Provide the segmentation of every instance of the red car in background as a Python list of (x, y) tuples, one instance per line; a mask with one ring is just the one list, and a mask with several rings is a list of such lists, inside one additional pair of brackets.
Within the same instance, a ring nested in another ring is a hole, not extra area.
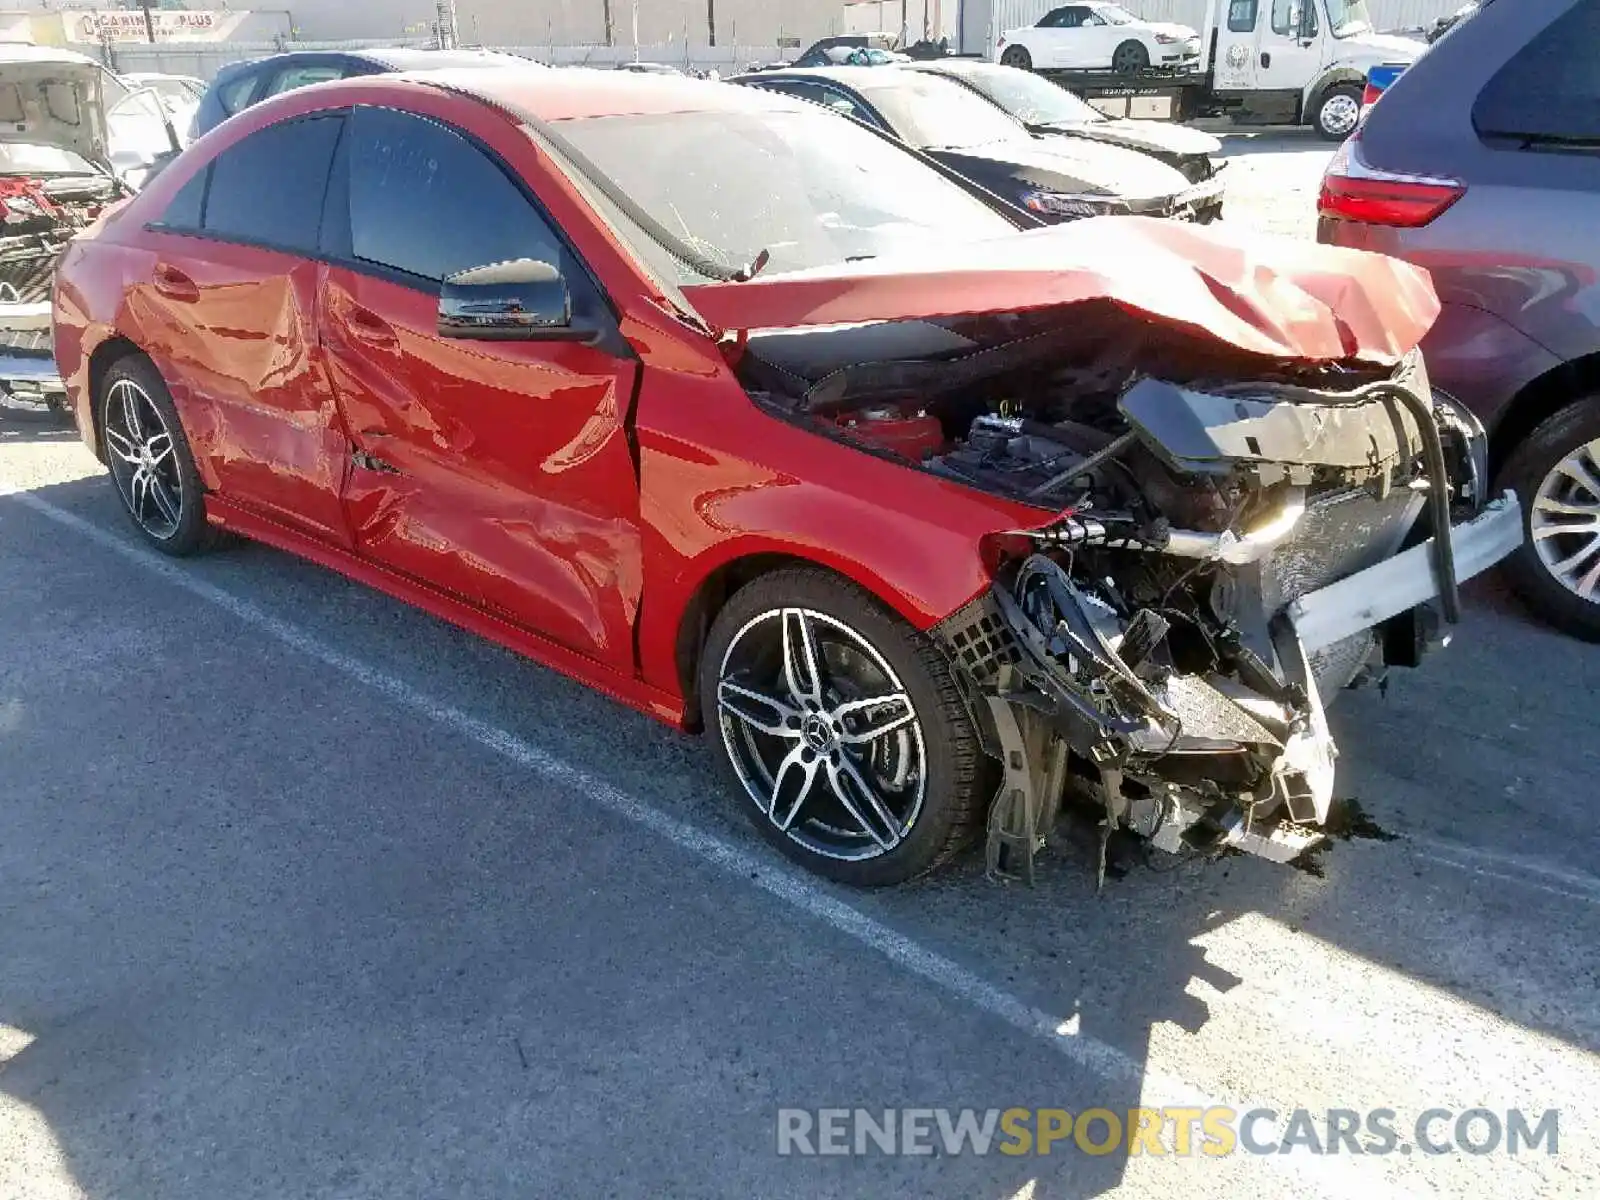
[(1064, 795), (1091, 796), (1107, 819), (1170, 849), (1224, 843), (1285, 860), (1314, 843), (1330, 808), (1334, 751), (1320, 698), (1383, 662), (1412, 664), (1430, 638), (1432, 605), (1455, 617), (1455, 583), (1508, 553), (1520, 530), (1516, 500), (1486, 496), (1481, 428), (1431, 392), (1414, 347), (1437, 309), (1423, 275), (1392, 260), (1285, 242), (1264, 255), (1221, 234), (1128, 217), (1046, 229), (922, 157), (814, 106), (748, 88), (614, 72), (482, 70), (342, 81), (291, 92), (228, 120), (70, 247), (55, 283), (56, 353), (81, 429), (142, 536), (167, 554), (193, 554), (229, 530), (315, 560), (489, 637), (670, 722), (711, 729), (758, 829), (806, 866), (859, 885), (897, 882), (933, 867), (985, 825), (995, 867), (1025, 872)]

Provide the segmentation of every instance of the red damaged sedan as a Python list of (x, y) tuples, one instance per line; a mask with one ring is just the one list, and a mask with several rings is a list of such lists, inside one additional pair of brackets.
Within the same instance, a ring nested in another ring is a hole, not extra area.
[(233, 532), (302, 555), (485, 635), (672, 723), (708, 730), (759, 830), (815, 871), (856, 884), (897, 883), (984, 834), (995, 870), (1025, 874), (1066, 797), (1098, 806), (1103, 830), (1127, 829), (1172, 852), (1224, 844), (1285, 861), (1316, 843), (1330, 810), (1334, 755), (1324, 700), (1365, 673), (1412, 664), (1458, 610), (1457, 582), (1505, 556), (1521, 537), (1516, 498), (1486, 495), (1482, 429), (1429, 384), (1415, 346), (1438, 309), (1424, 274), (1386, 258), (1125, 217), (1044, 229), (923, 158), (814, 106), (748, 88), (607, 72), (461, 71), (346, 81), (292, 92), (228, 120), (70, 246), (55, 284), (55, 348), (84, 439), (108, 466), (121, 504), (154, 547), (186, 556)]

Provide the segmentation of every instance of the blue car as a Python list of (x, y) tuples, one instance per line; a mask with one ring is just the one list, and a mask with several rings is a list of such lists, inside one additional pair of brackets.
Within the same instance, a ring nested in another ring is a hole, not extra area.
[(354, 76), (457, 67), (497, 65), (542, 69), (542, 64), (514, 55), (478, 50), (440, 50), (396, 48), (343, 51), (298, 51), (232, 64), (221, 69), (202, 99), (188, 134), (192, 141), (236, 113), (271, 96), (304, 86)]

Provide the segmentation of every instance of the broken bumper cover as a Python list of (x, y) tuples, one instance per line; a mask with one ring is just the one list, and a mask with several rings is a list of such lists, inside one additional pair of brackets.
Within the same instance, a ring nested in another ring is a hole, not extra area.
[[(1070, 777), (1059, 756), (1068, 751), (1100, 781), (1089, 786), (1108, 813), (1104, 828), (1126, 827), (1167, 852), (1193, 847), (1231, 848), (1279, 862), (1290, 862), (1321, 842), (1331, 809), (1337, 748), (1326, 721), (1312, 656), (1436, 600), (1445, 589), (1445, 567), (1431, 539), (1269, 609), (1269, 643), (1247, 688), (1219, 676), (1166, 671), (1136, 679), (1125, 660), (1128, 634), (1115, 645), (1094, 636), (1081, 593), (1060, 571), (1053, 574), (1054, 608), (1044, 622), (1001, 584), (937, 627), (992, 755), (1005, 767), (1005, 782), (990, 823), (990, 868), (1009, 875), (1003, 860), (1019, 861), (1031, 873), (1031, 853), (1052, 821)], [(1450, 530), (1456, 582), (1480, 574), (1515, 550), (1522, 538), (1522, 513), (1515, 494), (1507, 493)], [(1036, 557), (1022, 571), (1042, 580), (1055, 570)], [(1062, 654), (1054, 643), (1065, 639), (1071, 650)], [(1053, 626), (1064, 638), (1047, 637)]]
[(52, 357), (46, 354), (0, 353), (0, 406), (35, 411), (66, 408), (66, 389)]

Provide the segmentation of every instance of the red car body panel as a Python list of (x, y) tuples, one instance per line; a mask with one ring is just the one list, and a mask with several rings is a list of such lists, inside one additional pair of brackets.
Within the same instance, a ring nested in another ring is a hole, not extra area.
[(941, 255), (880, 258), (741, 282), (696, 284), (683, 293), (705, 318), (721, 329), (773, 328), (880, 320), (948, 317), (995, 311), (1022, 311), (1104, 299), (1166, 325), (1183, 327), (1244, 351), (1276, 358), (1335, 361), (1351, 358), (1391, 365), (1416, 347), (1439, 313), (1438, 302), (1425, 271), (1390, 258), (1344, 251), (1289, 239), (1274, 239), (1147, 217), (1102, 217), (1043, 228), (999, 240), (953, 247)]
[(639, 365), (594, 347), (575, 343), (479, 342), (438, 338), (436, 297), (371, 276), (333, 267), (325, 269), (317, 325), (333, 390), (340, 398), (351, 444), (394, 470), (351, 469), (342, 495), (356, 550), (388, 568), (439, 584), (471, 602), (620, 670), (633, 667), (633, 628), (643, 587), (638, 478), (623, 422), (632, 401)]
[[(666, 720), (691, 724), (680, 648), (696, 631), (697, 597), (718, 569), (753, 555), (802, 559), (840, 571), (920, 629), (936, 624), (990, 584), (988, 537), (1052, 515), (883, 460), (780, 420), (755, 406), (729, 365), (732, 345), (680, 312), (511, 111), (559, 116), (787, 102), (743, 89), (639, 76), (611, 83), (586, 72), (499, 72), (375, 77), (297, 90), (251, 108), (206, 135), (143, 192), (70, 247), (57, 273), (55, 347), (85, 441), (100, 453), (90, 397), (96, 350), (130, 343), (150, 356), (169, 384), (219, 524), (325, 565), (481, 634)], [(437, 337), (435, 296), (347, 268), (148, 228), (180, 188), (217, 153), (269, 123), (353, 104), (392, 105), (464, 130), (520, 174), (608, 297), (630, 357), (574, 342), (478, 342)], [(1287, 283), (1196, 233), (1195, 247), (1213, 256), (1178, 298), (1162, 298), (1160, 285), (1125, 283), (1140, 267), (1073, 274), (966, 266), (946, 277), (851, 270), (849, 279), (774, 280), (692, 289), (710, 322), (736, 328), (835, 319), (824, 312), (861, 311), (869, 318), (1024, 307), (1102, 294), (1163, 319), (1214, 331), (1260, 352), (1322, 357), (1350, 340), (1366, 355), (1393, 354), (1430, 315), (1423, 276), (1373, 265), (1355, 294), (1342, 293), (1349, 255), (1323, 250)], [(1159, 249), (1161, 240), (1133, 224), (1104, 235)], [(960, 306), (928, 298), (930, 284), (960, 292)], [(1054, 255), (1072, 239), (1017, 239)], [(1327, 310), (1343, 303), (1356, 314), (1341, 326)], [(1392, 318), (1388, 341), (1368, 323)], [(1386, 308), (1376, 291), (1393, 284)]]

